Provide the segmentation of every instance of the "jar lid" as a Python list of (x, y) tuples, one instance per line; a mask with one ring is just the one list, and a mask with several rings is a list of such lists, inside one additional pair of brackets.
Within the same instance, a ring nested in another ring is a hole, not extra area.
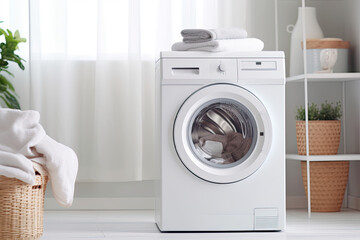
[[(307, 39), (306, 44), (306, 48), (309, 49), (315, 49), (334, 48), (339, 48), (348, 49), (350, 46), (350, 42), (348, 41), (343, 41), (342, 39), (338, 38), (324, 38), (322, 39)], [(302, 47), (303, 49), (303, 42), (301, 42)]]

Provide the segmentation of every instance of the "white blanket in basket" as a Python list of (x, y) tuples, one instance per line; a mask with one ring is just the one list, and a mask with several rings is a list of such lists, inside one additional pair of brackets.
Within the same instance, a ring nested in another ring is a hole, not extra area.
[(52, 186), (52, 190), (55, 198), (60, 205), (64, 207), (70, 207), (73, 201), (74, 189), (76, 177), (78, 169), (78, 160), (74, 151), (68, 147), (58, 142), (47, 136), (43, 128), (39, 123), (40, 115), (38, 112), (30, 110), (24, 111), (10, 109), (0, 108), (0, 174), (7, 177), (16, 178), (30, 184), (35, 184), (35, 175), (32, 161), (42, 164), (48, 172)]

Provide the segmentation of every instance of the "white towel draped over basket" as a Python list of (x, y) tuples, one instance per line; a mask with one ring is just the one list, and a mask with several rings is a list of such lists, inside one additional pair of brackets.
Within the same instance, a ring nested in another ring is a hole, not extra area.
[(68, 147), (54, 140), (46, 135), (45, 131), (39, 122), (41, 116), (38, 112), (30, 110), (24, 111), (10, 109), (0, 108), (0, 175), (12, 178), (16, 178), (29, 184), (34, 184), (35, 180), (35, 175), (33, 162), (39, 163), (47, 170), (52, 186), (52, 190), (55, 198), (60, 205), (64, 207), (71, 207), (73, 200), (75, 182), (78, 169), (78, 160), (74, 151)]

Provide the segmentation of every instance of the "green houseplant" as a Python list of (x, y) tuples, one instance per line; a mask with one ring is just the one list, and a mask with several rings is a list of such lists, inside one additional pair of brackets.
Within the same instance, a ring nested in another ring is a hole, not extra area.
[(26, 42), (26, 39), (20, 37), (19, 31), (15, 31), (14, 35), (10, 30), (5, 30), (0, 27), (0, 98), (5, 104), (9, 108), (20, 109), (20, 105), (17, 99), (17, 95), (16, 95), (14, 87), (11, 82), (7, 79), (7, 75), (14, 77), (14, 76), (9, 70), (9, 63), (12, 62), (16, 63), (20, 67), (23, 71), (25, 68), (22, 61), (26, 61), (19, 57), (15, 52), (18, 48), (18, 44), (22, 42)]
[[(315, 212), (335, 212), (340, 211), (347, 183), (349, 171), (349, 161), (319, 161), (310, 163), (311, 210)], [(340, 142), (341, 126), (341, 106), (340, 102), (334, 104), (326, 102), (319, 107), (313, 103), (308, 107), (308, 119), (309, 155), (332, 155), (337, 154)], [(296, 132), (298, 151), (299, 155), (306, 155), (305, 113), (305, 108), (302, 106), (296, 110)], [(303, 182), (306, 194), (307, 194), (307, 166), (306, 161), (302, 161), (301, 166)]]
[[(339, 101), (335, 104), (326, 102), (321, 104), (321, 108), (319, 109), (317, 105), (313, 103), (308, 107), (308, 114), (309, 120), (338, 120), (340, 119), (342, 115), (341, 110), (341, 105)], [(305, 121), (305, 107), (301, 106), (297, 108), (296, 117), (296, 119), (299, 120)]]

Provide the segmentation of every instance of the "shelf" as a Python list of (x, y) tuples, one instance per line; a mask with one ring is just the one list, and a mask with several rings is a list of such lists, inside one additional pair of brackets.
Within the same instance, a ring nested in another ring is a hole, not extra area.
[(301, 161), (306, 161), (307, 159), (310, 161), (360, 161), (360, 154), (347, 154), (327, 155), (312, 155), (308, 157), (306, 155), (290, 154), (286, 154), (286, 159), (290, 160)]
[[(360, 73), (355, 72), (353, 73), (315, 73), (307, 74), (307, 78), (309, 82), (343, 82), (347, 81), (360, 80)], [(291, 76), (293, 77), (288, 77), (286, 80), (287, 83), (294, 82), (299, 82), (304, 80), (305, 78), (305, 74), (300, 74), (302, 75)]]

